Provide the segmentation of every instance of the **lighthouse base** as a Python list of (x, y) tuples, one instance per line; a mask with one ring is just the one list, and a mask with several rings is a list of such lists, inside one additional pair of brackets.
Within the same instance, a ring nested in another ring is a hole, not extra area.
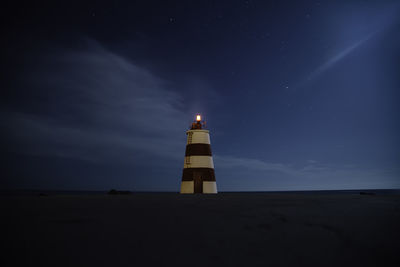
[(206, 194), (215, 194), (217, 193), (217, 189), (216, 182), (214, 181), (204, 181), (203, 184), (203, 193)]
[(217, 189), (216, 182), (214, 181), (203, 181), (202, 184), (202, 189), (200, 193), (197, 189), (195, 193), (195, 185), (194, 181), (183, 181), (182, 180), (180, 193), (183, 194), (192, 194), (196, 193), (211, 194), (215, 194), (217, 193)]
[(194, 192), (194, 181), (182, 181), (181, 186), (181, 188), (180, 193), (183, 194), (193, 194)]

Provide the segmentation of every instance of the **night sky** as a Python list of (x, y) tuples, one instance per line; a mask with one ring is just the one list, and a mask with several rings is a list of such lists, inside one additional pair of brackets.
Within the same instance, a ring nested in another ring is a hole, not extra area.
[(197, 113), (204, 115), (211, 137), (218, 191), (312, 190), (387, 188), (400, 188), (400, 2), (394, 1), (161, 1), (78, 1), (20, 2), (2, 6), (1, 79), (0, 115), (1, 121), (1, 189), (76, 190), (108, 190), (112, 188), (137, 191), (178, 191), (180, 187), (186, 141), (186, 131)]

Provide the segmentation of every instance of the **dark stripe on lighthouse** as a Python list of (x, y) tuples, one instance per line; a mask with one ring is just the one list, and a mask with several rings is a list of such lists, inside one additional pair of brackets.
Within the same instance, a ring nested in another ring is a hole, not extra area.
[(198, 144), (188, 144), (186, 147), (185, 157), (186, 156), (196, 156), (194, 155), (203, 156), (210, 156), (212, 155), (211, 148), (210, 144), (204, 144), (200, 143)]
[(195, 176), (200, 175), (203, 181), (216, 181), (214, 169), (210, 168), (184, 168), (183, 171), (182, 181), (193, 181)]

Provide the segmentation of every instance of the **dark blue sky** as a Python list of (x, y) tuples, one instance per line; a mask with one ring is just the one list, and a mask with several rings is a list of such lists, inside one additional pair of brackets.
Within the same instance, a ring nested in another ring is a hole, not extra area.
[(3, 24), (1, 98), (2, 188), (15, 189), (107, 190), (111, 188), (131, 190), (178, 191), (182, 172), (187, 128), (197, 112), (205, 116), (210, 130), (217, 182), (219, 191), (379, 188), (400, 188), (400, 92), (400, 5), (397, 1), (248, 1), (117, 1), (38, 2), (4, 7)]

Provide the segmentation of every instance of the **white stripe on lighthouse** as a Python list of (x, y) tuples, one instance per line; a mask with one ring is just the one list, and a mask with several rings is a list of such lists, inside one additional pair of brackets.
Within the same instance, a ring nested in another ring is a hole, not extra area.
[(194, 192), (194, 181), (182, 181), (181, 184), (181, 188), (180, 193), (183, 194), (193, 194)]
[(217, 189), (216, 182), (214, 181), (203, 181), (203, 193), (208, 194), (215, 194), (217, 193)]
[(186, 156), (185, 159), (184, 164), (184, 168), (212, 168), (213, 170), (214, 166), (212, 156), (196, 156), (192, 155), (194, 156)]
[(187, 140), (187, 144), (192, 144), (199, 143), (206, 144), (210, 144), (209, 130), (188, 130), (187, 133), (188, 137)]

